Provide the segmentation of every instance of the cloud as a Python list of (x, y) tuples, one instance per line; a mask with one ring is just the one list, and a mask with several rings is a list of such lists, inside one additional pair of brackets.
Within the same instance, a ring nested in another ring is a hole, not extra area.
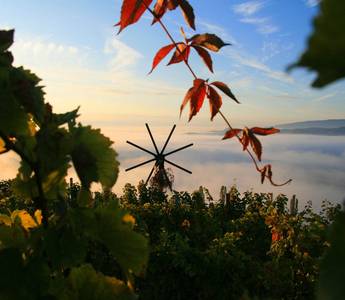
[(244, 16), (250, 16), (260, 11), (264, 6), (264, 2), (262, 1), (249, 1), (239, 4), (233, 6), (233, 11), (237, 14)]
[(272, 23), (271, 19), (267, 17), (255, 17), (256, 14), (264, 7), (265, 3), (264, 1), (249, 1), (233, 6), (233, 10), (237, 15), (241, 16), (240, 22), (253, 25), (255, 26), (257, 31), (261, 34), (266, 35), (279, 31), (279, 27)]
[(114, 71), (118, 71), (121, 70), (126, 69), (133, 66), (137, 63), (139, 59), (143, 58), (143, 55), (136, 50), (130, 47), (123, 42), (117, 38), (113, 38), (106, 41), (104, 49), (104, 53), (113, 56), (110, 63)]
[(318, 5), (321, 1), (322, 0), (304, 0), (306, 5), (309, 7), (314, 7)]
[(325, 95), (318, 97), (312, 101), (316, 102), (319, 102), (324, 101), (328, 99), (332, 98), (338, 94), (335, 92), (331, 92), (333, 93), (329, 93)]
[(292, 77), (283, 72), (279, 71), (273, 70), (268, 66), (255, 58), (245, 54), (234, 51), (228, 50), (226, 53), (233, 59), (240, 64), (260, 71), (269, 77), (285, 83), (293, 83), (294, 81)]
[(244, 18), (240, 19), (240, 22), (255, 25), (256, 27), (258, 32), (265, 35), (273, 33), (279, 31), (279, 27), (276, 27), (278, 26), (272, 24), (269, 18)]

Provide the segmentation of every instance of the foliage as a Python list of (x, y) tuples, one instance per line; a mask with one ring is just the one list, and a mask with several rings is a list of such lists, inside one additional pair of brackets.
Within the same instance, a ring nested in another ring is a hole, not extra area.
[[(196, 34), (190, 37), (187, 37), (182, 27), (180, 31), (184, 41), (176, 42), (163, 21), (164, 16), (170, 11), (181, 8), (185, 20), (188, 26), (196, 31), (194, 10), (188, 0), (157, 0), (153, 8), (150, 7), (152, 0), (123, 0), (122, 3), (120, 19), (116, 26), (120, 26), (119, 33), (127, 27), (138, 22), (147, 10), (153, 16), (152, 25), (158, 23), (165, 32), (171, 43), (161, 48), (155, 55), (150, 72), (151, 73), (166, 56), (175, 48), (174, 52), (168, 64), (169, 65), (175, 64), (183, 62), (193, 76), (193, 84), (187, 91), (180, 107), (180, 117), (186, 105), (189, 104), (190, 108), (189, 115), (189, 122), (199, 112), (204, 103), (205, 97), (209, 100), (211, 122), (218, 113), (221, 116), (229, 129), (226, 135), (231, 131), (232, 137), (235, 136), (243, 147), (243, 151), (247, 152), (255, 166), (256, 171), (260, 174), (262, 184), (266, 177), (272, 185), (277, 186), (288, 184), (292, 180), (288, 180), (281, 184), (276, 184), (273, 180), (272, 166), (268, 165), (260, 166), (262, 151), (262, 147), (260, 141), (255, 137), (253, 132), (246, 127), (242, 131), (242, 136), (239, 135), (239, 130), (232, 127), (229, 121), (221, 111), (220, 109), (223, 104), (222, 95), (218, 92), (220, 91), (237, 103), (240, 103), (226, 83), (219, 81), (214, 81), (210, 83), (206, 80), (198, 77), (189, 63), (189, 58), (192, 48), (198, 54), (209, 70), (213, 73), (213, 62), (209, 51), (216, 52), (220, 51), (225, 46), (230, 45), (214, 34), (210, 33)], [(265, 135), (279, 132), (279, 130), (272, 128), (258, 128), (262, 131), (266, 131)], [(255, 156), (247, 146), (249, 141)]]
[(344, 15), (345, 9), (345, 2), (342, 0), (322, 0), (320, 4), (320, 10), (318, 15), (314, 20), (314, 30), (309, 39), (307, 48), (298, 61), (288, 68), (303, 67), (308, 68), (309, 70), (317, 72), (317, 77), (312, 84), (313, 87), (323, 87), (345, 77), (345, 63), (344, 59), (345, 47), (345, 37), (344, 33), (345, 23)]
[(120, 203), (135, 216), (137, 230), (149, 235), (151, 251), (146, 277), (137, 281), (141, 299), (240, 299), (246, 295), (252, 299), (315, 299), (315, 289), (319, 274), (319, 262), (329, 245), (327, 234), (327, 228), (340, 212), (340, 206), (324, 202), (321, 213), (314, 213), (309, 203), (301, 212), (291, 212), (286, 208), (288, 200), (284, 195), (279, 195), (273, 200), (271, 194), (258, 194), (249, 191), (241, 195), (234, 186), (226, 196), (214, 203), (204, 187), (192, 194), (176, 192), (170, 197), (153, 187), (147, 187), (142, 183), (136, 188), (127, 183)]
[[(77, 124), (78, 109), (62, 114), (54, 113), (51, 105), (44, 100), (44, 92), (37, 76), (24, 68), (13, 66), (13, 55), (7, 50), (13, 43), (14, 30), (0, 31), (0, 153), (12, 151), (20, 157), (20, 166), (17, 177), (13, 181), (0, 182), (0, 299), (133, 299), (135, 295), (133, 289), (133, 274), (140, 275), (147, 264), (148, 251), (146, 238), (132, 230), (131, 216), (119, 207), (118, 202), (109, 191), (116, 181), (118, 173), (117, 155), (112, 147), (112, 142), (97, 129)], [(117, 273), (110, 277), (93, 258), (99, 249), (111, 256)], [(82, 185), (68, 192), (65, 178), (72, 163)], [(101, 205), (92, 195), (90, 189), (92, 183), (100, 183), (103, 189)]]

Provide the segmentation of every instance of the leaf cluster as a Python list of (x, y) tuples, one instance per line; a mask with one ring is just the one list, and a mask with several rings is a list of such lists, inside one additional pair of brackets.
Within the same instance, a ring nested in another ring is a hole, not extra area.
[[(116, 199), (109, 197), (110, 190), (115, 183), (118, 175), (118, 166), (117, 155), (112, 146), (113, 142), (96, 129), (77, 123), (78, 109), (65, 113), (55, 113), (51, 105), (45, 101), (43, 88), (38, 77), (30, 71), (23, 68), (13, 66), (13, 57), (9, 49), (13, 42), (14, 30), (0, 31), (0, 154), (11, 151), (17, 154), (20, 160), (20, 165), (16, 179), (0, 184), (0, 201), (1, 205), (0, 224), (0, 299), (135, 299), (133, 284), (133, 274), (139, 275), (145, 270), (148, 254), (147, 241), (143, 236), (133, 231), (133, 227), (130, 216), (118, 206)], [(114, 262), (121, 271), (118, 277), (105, 275), (90, 258), (97, 248), (93, 245), (99, 245), (112, 256)], [(80, 188), (68, 192), (65, 178), (72, 165), (81, 182)], [(102, 205), (95, 205), (96, 199), (90, 191), (92, 183), (99, 183), (103, 189), (103, 197), (109, 200)]]

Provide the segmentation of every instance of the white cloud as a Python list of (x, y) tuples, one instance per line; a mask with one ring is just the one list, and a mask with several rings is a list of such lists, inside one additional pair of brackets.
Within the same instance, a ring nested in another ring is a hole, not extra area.
[(305, 0), (306, 5), (309, 7), (314, 7), (318, 5), (321, 1), (322, 0)]
[(315, 99), (314, 100), (315, 102), (319, 102), (324, 101), (328, 99), (332, 98), (338, 94), (335, 92), (331, 92), (333, 93), (329, 93), (325, 95), (318, 97)]
[(240, 22), (253, 25), (255, 26), (257, 31), (261, 34), (266, 35), (279, 31), (279, 27), (273, 24), (270, 18), (266, 17), (255, 17), (256, 14), (264, 7), (265, 3), (264, 1), (249, 1), (233, 6), (233, 11), (237, 14), (241, 16)]
[(230, 56), (234, 60), (242, 65), (258, 70), (265, 74), (267, 76), (273, 79), (286, 83), (293, 83), (293, 78), (285, 73), (280, 71), (272, 70), (271, 68), (254, 57), (230, 50), (230, 51), (227, 52)]
[(104, 49), (104, 53), (107, 54), (114, 55), (111, 59), (111, 64), (113, 71), (116, 71), (126, 69), (129, 67), (133, 66), (137, 63), (139, 59), (143, 57), (141, 53), (130, 47), (123, 42), (117, 38), (113, 38), (106, 41)]
[(277, 26), (272, 24), (270, 19), (268, 18), (256, 18), (250, 17), (252, 18), (244, 18), (240, 19), (240, 22), (255, 25), (256, 27), (258, 32), (262, 34), (270, 34), (278, 31), (279, 29)]
[(244, 16), (250, 16), (256, 13), (261, 10), (264, 6), (264, 2), (262, 1), (249, 1), (239, 4), (233, 6), (233, 11), (237, 14)]

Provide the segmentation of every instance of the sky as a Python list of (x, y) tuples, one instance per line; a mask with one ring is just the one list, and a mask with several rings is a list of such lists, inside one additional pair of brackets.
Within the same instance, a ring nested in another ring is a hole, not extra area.
[[(224, 130), (225, 126), (221, 118), (216, 116), (211, 123), (207, 102), (194, 119), (188, 123), (188, 110), (179, 118), (180, 104), (193, 79), (184, 65), (166, 66), (168, 59), (164, 61), (148, 76), (155, 52), (170, 42), (158, 24), (151, 26), (151, 16), (147, 14), (136, 24), (125, 29), (118, 35), (118, 28), (113, 26), (119, 21), (121, 0), (49, 0), (0, 0), (0, 29), (15, 29), (15, 42), (11, 49), (17, 66), (23, 65), (33, 71), (42, 79), (47, 99), (58, 113), (69, 111), (81, 105), (81, 122), (101, 128), (103, 132), (114, 140), (121, 164), (120, 177), (115, 189), (120, 192), (124, 183), (129, 181), (134, 184), (148, 173), (150, 167), (128, 175), (123, 169), (147, 159), (128, 147), (126, 139), (149, 146), (144, 123), (149, 122), (159, 142), (163, 142), (172, 125), (178, 124), (175, 136), (176, 147), (195, 141), (195, 148), (176, 158), (178, 162), (193, 170), (193, 176), (187, 177), (177, 171), (176, 183), (179, 188), (197, 188), (199, 184), (209, 186), (215, 194), (221, 185), (235, 182), (244, 190), (253, 187), (265, 192), (273, 188), (269, 185), (262, 187), (250, 161), (233, 141), (224, 146), (217, 136), (189, 136), (186, 132), (204, 132)], [(226, 82), (240, 101), (240, 106), (224, 96), (222, 110), (234, 127), (251, 126), (267, 126), (298, 121), (345, 118), (344, 94), (344, 81), (339, 81), (320, 90), (309, 87), (315, 75), (300, 68), (288, 74), (286, 68), (296, 61), (306, 46), (307, 39), (312, 30), (312, 21), (318, 10), (318, 0), (222, 0), (204, 1), (190, 0), (196, 14), (197, 33), (214, 33), (232, 45), (222, 48), (219, 53), (212, 53), (215, 73), (211, 74), (195, 54), (191, 56), (190, 63), (199, 77)], [(298, 192), (306, 201), (316, 197), (319, 201), (328, 197), (335, 201), (341, 201), (345, 192), (342, 187), (345, 180), (343, 141), (339, 139), (302, 136), (289, 138), (282, 136), (264, 139), (264, 160), (274, 164), (274, 171), (279, 181), (292, 177), (294, 183), (285, 189), (278, 189), (274, 191), (292, 194)], [(183, 40), (179, 30), (182, 25), (188, 37), (196, 33), (185, 24), (181, 12), (177, 10), (166, 15), (163, 20), (176, 40)], [(1, 160), (2, 178), (15, 177), (18, 158), (6, 153), (6, 158)], [(326, 150), (333, 147), (341, 150), (335, 152)]]
[[(159, 25), (150, 26), (151, 16), (147, 14), (136, 24), (125, 29), (121, 34), (117, 35), (118, 29), (113, 26), (119, 19), (121, 0), (92, 1), (88, 0), (57, 0), (53, 1), (39, 0), (1, 0), (0, 28), (16, 28), (15, 43), (12, 49), (15, 56), (15, 63), (31, 69), (41, 77), (46, 88), (47, 98), (58, 112), (81, 106), (82, 120), (96, 124), (136, 125), (151, 120), (160, 124), (179, 122), (184, 126), (210, 126), (208, 103), (204, 106), (201, 112), (191, 123), (187, 125), (187, 110), (179, 121), (179, 108), (186, 90), (192, 85), (192, 77), (183, 64), (165, 67), (166, 62), (159, 65), (152, 75), (148, 76), (153, 57), (158, 49), (169, 42)], [(317, 0), (272, 0), (234, 1), (227, 0), (201, 1), (190, 0), (196, 14), (197, 32), (218, 34), (223, 40), (232, 44), (213, 56), (215, 73), (211, 75), (195, 53), (191, 59), (191, 65), (200, 77), (224, 81), (229, 85), (242, 104), (238, 105), (225, 97), (222, 109), (235, 125), (271, 125), (289, 122), (316, 119), (343, 118), (345, 109), (343, 100), (345, 92), (344, 82), (339, 82), (321, 90), (308, 87), (315, 75), (300, 69), (287, 74), (286, 67), (296, 61), (306, 45), (306, 40), (311, 31), (311, 22), (318, 10)], [(166, 15), (164, 21), (177, 41), (182, 38), (179, 29), (182, 25), (188, 36), (195, 33), (184, 23), (180, 10)], [(222, 127), (221, 120), (217, 119), (214, 123)]]

